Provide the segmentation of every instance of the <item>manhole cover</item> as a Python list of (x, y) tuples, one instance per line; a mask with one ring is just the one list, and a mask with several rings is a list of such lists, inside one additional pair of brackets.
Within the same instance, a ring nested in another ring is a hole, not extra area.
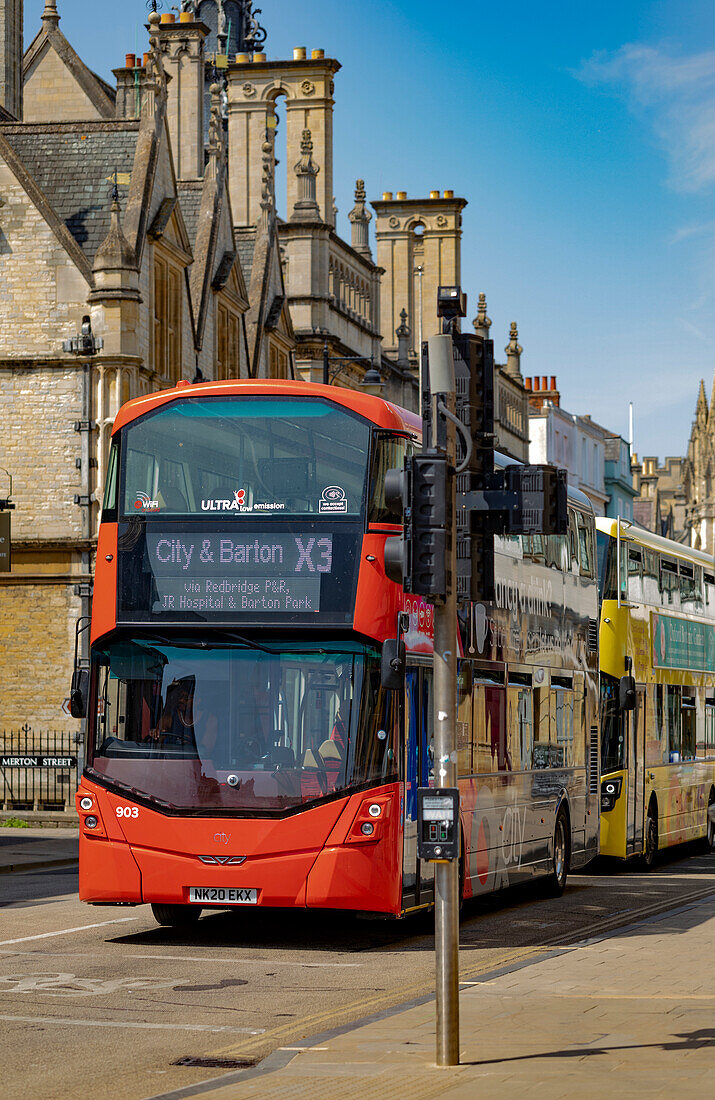
[(210, 1068), (233, 1069), (247, 1068), (255, 1065), (257, 1060), (252, 1058), (240, 1058), (236, 1059), (224, 1058), (198, 1057), (184, 1056), (171, 1064), (175, 1066), (181, 1066), (201, 1068)]

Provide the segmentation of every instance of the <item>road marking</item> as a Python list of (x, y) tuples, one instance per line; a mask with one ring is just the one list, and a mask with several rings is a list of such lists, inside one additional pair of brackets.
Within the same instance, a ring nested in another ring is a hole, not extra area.
[(139, 920), (138, 916), (129, 918), (118, 918), (85, 926), (80, 926), (72, 928), (51, 932), (2, 941), (0, 941), (0, 946), (6, 946), (24, 942), (34, 941), (101, 927), (111, 925)]
[(182, 978), (133, 977), (106, 979), (80, 977), (72, 973), (61, 973), (57, 974), (21, 975), (0, 976), (0, 992), (10, 994), (44, 993), (53, 996), (67, 997), (101, 995), (110, 995), (115, 993), (171, 989), (180, 984)]
[[(149, 955), (132, 953), (116, 955), (112, 958), (187, 962), (229, 965), (263, 965), (273, 967), (330, 968), (358, 968), (364, 965), (356, 963), (330, 963), (296, 962), (285, 960), (255, 959), (243, 957), (238, 955), (232, 958), (192, 957), (168, 955)], [(24, 951), (0, 951), (0, 956), (12, 957), (17, 956), (70, 958), (74, 959), (87, 958), (96, 959), (96, 952), (76, 952), (71, 950), (66, 952)]]
[(166, 1030), (175, 1030), (214, 1033), (218, 1032), (254, 1035), (261, 1035), (265, 1029), (233, 1027), (226, 1025), (221, 1026), (196, 1024), (192, 1025), (149, 1023), (142, 1021), (104, 1021), (93, 1019), (84, 1019), (56, 1017), (26, 1016), (7, 1015), (3, 1014), (0, 1018), (4, 1022), (56, 1024), (67, 1026), (105, 1027), (125, 1029)]
[(327, 1051), (329, 1047), (318, 1047), (296, 1046), (285, 1046), (277, 1048), (282, 1051), (291, 1051), (304, 1052), (309, 1051), (313, 1052), (320, 1051)]

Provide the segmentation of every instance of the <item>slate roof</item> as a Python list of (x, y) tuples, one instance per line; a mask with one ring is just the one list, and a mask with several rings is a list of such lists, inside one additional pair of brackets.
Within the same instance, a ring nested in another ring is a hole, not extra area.
[[(35, 124), (4, 127), (1, 131), (59, 218), (67, 227), (91, 263), (109, 229), (112, 182), (115, 170), (126, 177), (133, 169), (139, 123), (95, 124), (83, 127), (81, 123), (71, 129), (49, 123), (46, 129)], [(120, 181), (120, 203), (125, 207), (129, 187)]]
[(196, 185), (181, 183), (178, 186), (178, 193), (181, 210), (184, 219), (192, 250), (193, 251), (195, 247), (199, 216), (203, 190), (203, 184)]
[(250, 286), (253, 262), (256, 240), (256, 228), (251, 228), (241, 229), (237, 228), (234, 232), (236, 240), (236, 248), (247, 290)]

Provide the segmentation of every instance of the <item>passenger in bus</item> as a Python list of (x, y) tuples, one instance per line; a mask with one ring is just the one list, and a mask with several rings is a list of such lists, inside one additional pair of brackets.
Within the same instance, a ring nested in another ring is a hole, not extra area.
[(149, 739), (158, 742), (163, 746), (176, 746), (195, 745), (193, 710), (193, 699), (194, 677), (184, 680), (174, 681), (167, 687), (166, 701), (161, 718), (157, 726), (149, 731)]

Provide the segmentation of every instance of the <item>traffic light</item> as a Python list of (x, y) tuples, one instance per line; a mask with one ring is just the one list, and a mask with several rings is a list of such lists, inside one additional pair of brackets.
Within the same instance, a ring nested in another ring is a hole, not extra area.
[(444, 598), (450, 580), (446, 563), (448, 540), (451, 536), (451, 518), (448, 514), (448, 479), (452, 475), (445, 455), (435, 451), (429, 451), (406, 459), (403, 470), (393, 469), (386, 472), (385, 497), (388, 507), (403, 518), (404, 534), (386, 539), (384, 554), (385, 571), (387, 576), (411, 593), (437, 599)]
[(412, 457), (411, 511), (410, 515), (412, 568), (412, 593), (436, 599), (443, 599), (451, 582), (447, 564), (448, 540), (452, 538), (449, 502), (449, 479), (453, 473), (444, 454), (434, 451), (428, 451)]
[(403, 522), (404, 530), (402, 535), (387, 538), (384, 547), (384, 564), (387, 577), (403, 587), (407, 591), (411, 591), (412, 577), (412, 567), (410, 517), (412, 473), (412, 457), (406, 457), (403, 469), (393, 468), (387, 471), (385, 477), (385, 502), (390, 511)]

